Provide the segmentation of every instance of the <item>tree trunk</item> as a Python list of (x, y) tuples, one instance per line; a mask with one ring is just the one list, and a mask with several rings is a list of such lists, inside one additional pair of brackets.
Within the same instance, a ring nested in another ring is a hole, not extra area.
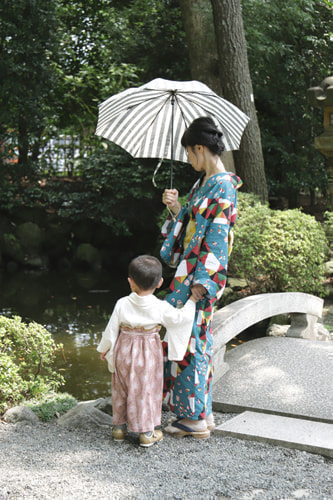
[(27, 164), (28, 160), (28, 156), (29, 144), (27, 132), (27, 121), (25, 117), (21, 114), (19, 115), (18, 126), (18, 130), (19, 134), (18, 141), (19, 159), (18, 163), (20, 166), (24, 166)]
[(208, 0), (179, 0), (188, 48), (192, 78), (203, 82), (213, 89), (217, 94), (221, 95), (222, 89), (220, 80), (218, 56), (215, 37), (212, 11)]
[(250, 117), (250, 121), (247, 126), (243, 135), (239, 151), (234, 152), (234, 159), (237, 173), (242, 179), (244, 183), (243, 191), (252, 192), (260, 196), (262, 201), (267, 201), (268, 198), (260, 131), (254, 102), (253, 91), (248, 62), (246, 45), (240, 0), (211, 0), (212, 5), (218, 54), (221, 69), (220, 73), (223, 96), (238, 107)]
[[(212, 9), (209, 0), (179, 0), (188, 48), (190, 64), (191, 74), (192, 79), (200, 81), (209, 86), (213, 91), (222, 96), (222, 88), (220, 78), (219, 63), (215, 35)], [(227, 170), (235, 172), (234, 160), (232, 152), (226, 152), (222, 154), (222, 160)]]

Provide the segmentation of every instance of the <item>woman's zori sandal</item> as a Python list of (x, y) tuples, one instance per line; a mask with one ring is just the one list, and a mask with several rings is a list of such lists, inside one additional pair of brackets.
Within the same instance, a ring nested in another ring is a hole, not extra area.
[(206, 439), (210, 437), (210, 430), (207, 429), (203, 430), (196, 430), (181, 422), (185, 419), (178, 418), (170, 423), (164, 430), (168, 433), (176, 437), (192, 436), (197, 439)]
[[(212, 413), (208, 415), (205, 420), (206, 420), (207, 430), (212, 431), (214, 431), (216, 426), (213, 413)], [(173, 422), (177, 421), (181, 421), (181, 419), (176, 417), (175, 417), (168, 420), (168, 426), (172, 424)]]

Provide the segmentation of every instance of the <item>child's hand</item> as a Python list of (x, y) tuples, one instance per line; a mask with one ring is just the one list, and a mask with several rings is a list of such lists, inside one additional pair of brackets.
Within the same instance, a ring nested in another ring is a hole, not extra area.
[(105, 361), (105, 357), (106, 355), (109, 351), (108, 349), (106, 352), (102, 353), (100, 353), (100, 359), (103, 361)]
[(195, 302), (196, 302), (203, 299), (207, 292), (207, 291), (204, 286), (203, 286), (199, 284), (192, 286), (191, 289), (192, 294), (190, 298), (191, 299)]

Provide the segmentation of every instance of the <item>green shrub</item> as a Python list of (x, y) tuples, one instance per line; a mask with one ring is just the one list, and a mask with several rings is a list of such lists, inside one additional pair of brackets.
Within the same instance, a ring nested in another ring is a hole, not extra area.
[(34, 399), (27, 402), (26, 404), (43, 422), (49, 421), (64, 414), (73, 407), (77, 405), (77, 401), (74, 397), (67, 393), (58, 393), (52, 392), (44, 396), (42, 396), (38, 399)]
[(235, 227), (235, 240), (229, 268), (230, 274), (245, 277), (252, 293), (295, 291), (315, 294), (321, 296), (326, 294), (323, 284), (325, 278), (324, 265), (328, 252), (328, 245), (323, 226), (313, 217), (303, 213), (298, 209), (282, 211), (271, 210), (267, 205), (263, 205), (251, 195), (241, 194), (239, 198), (239, 217)]
[(23, 395), (27, 390), (27, 382), (21, 378), (19, 372), (19, 368), (10, 356), (6, 354), (1, 352), (0, 355), (0, 412), (6, 408), (6, 406), (11, 404), (11, 403), (23, 401), (24, 397)]
[(332, 249), (333, 247), (333, 213), (332, 211), (328, 211), (324, 213), (324, 223), (323, 225), (325, 233), (329, 243), (330, 249)]
[(56, 349), (62, 348), (61, 344), (56, 344), (49, 333), (43, 326), (33, 322), (28, 325), (24, 324), (20, 317), (16, 316), (12, 319), (0, 315), (0, 413), (7, 408), (26, 399), (37, 398), (55, 390), (64, 383), (63, 377), (53, 370), (52, 366)]

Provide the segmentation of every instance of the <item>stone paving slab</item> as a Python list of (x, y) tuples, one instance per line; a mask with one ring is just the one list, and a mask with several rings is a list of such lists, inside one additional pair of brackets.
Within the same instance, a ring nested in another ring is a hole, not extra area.
[(301, 450), (330, 457), (333, 457), (333, 424), (313, 421), (247, 411), (234, 418), (216, 427), (215, 432), (216, 434), (250, 440), (263, 442)]
[(225, 412), (239, 412), (247, 410), (258, 411), (333, 423), (333, 343), (329, 342), (280, 337), (265, 337), (247, 342), (227, 352), (225, 358), (230, 370), (222, 376), (213, 387), (213, 410)]

